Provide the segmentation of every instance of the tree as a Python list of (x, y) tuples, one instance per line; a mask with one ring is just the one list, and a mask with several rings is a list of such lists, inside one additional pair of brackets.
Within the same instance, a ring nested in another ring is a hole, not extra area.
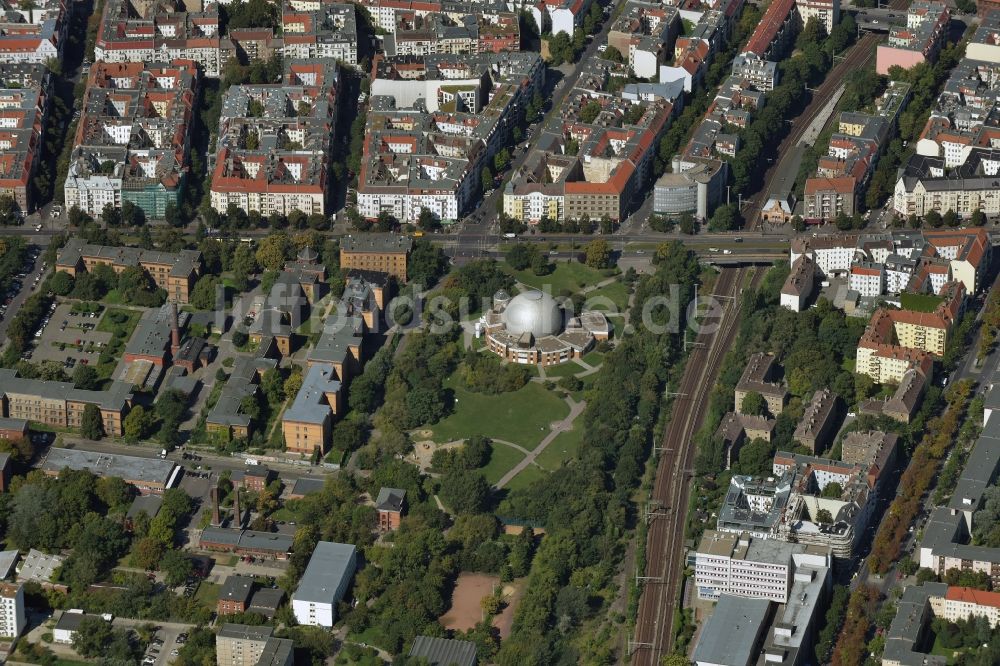
[(531, 264), (532, 259), (536, 252), (535, 248), (531, 245), (526, 243), (519, 243), (512, 246), (506, 255), (506, 261), (513, 269), (518, 271), (527, 269)]
[(718, 206), (709, 220), (709, 229), (715, 231), (731, 231), (737, 229), (740, 224), (740, 212), (738, 206), (734, 204)]
[(796, 215), (792, 217), (791, 223), (793, 230), (800, 233), (806, 230), (806, 226), (805, 222), (800, 215)]
[(977, 210), (972, 213), (971, 219), (971, 223), (973, 226), (980, 227), (984, 226), (986, 223), (986, 217), (982, 210)]
[(510, 155), (507, 148), (503, 148), (494, 155), (494, 165), (498, 173), (504, 172), (510, 163)]
[(940, 213), (935, 210), (931, 210), (924, 215), (924, 222), (928, 225), (933, 228), (940, 228), (943, 223), (943, 219)]
[(959, 226), (960, 219), (957, 213), (956, 214), (954, 210), (950, 209), (943, 215), (943, 222), (945, 226), (952, 228)]
[(249, 338), (248, 334), (244, 331), (237, 329), (232, 332), (232, 339), (233, 345), (239, 348), (246, 346), (249, 342)]
[(65, 271), (57, 271), (48, 281), (48, 285), (50, 290), (57, 295), (62, 296), (67, 296), (72, 292), (75, 282), (74, 278)]
[(492, 171), (489, 166), (483, 166), (481, 173), (481, 184), (484, 192), (492, 190), (494, 186), (494, 176)]
[(740, 413), (757, 416), (765, 416), (768, 412), (768, 406), (766, 400), (760, 393), (753, 391), (749, 391), (744, 395), (739, 409)]
[(112, 641), (112, 627), (111, 623), (99, 616), (88, 615), (82, 618), (73, 636), (73, 647), (75, 651), (85, 658), (95, 658), (102, 655), (106, 647)]
[(176, 586), (186, 581), (192, 574), (194, 569), (192, 560), (186, 554), (179, 550), (170, 549), (166, 551), (160, 561), (160, 570), (165, 573), (167, 585)]
[(152, 413), (146, 411), (142, 405), (137, 405), (129, 411), (123, 422), (124, 438), (130, 442), (136, 442), (147, 437), (152, 429), (155, 419)]
[(189, 301), (192, 306), (201, 310), (212, 310), (218, 305), (217, 292), (220, 281), (217, 276), (207, 274), (200, 277), (191, 293)]
[(612, 256), (610, 244), (606, 241), (602, 239), (595, 239), (587, 244), (585, 251), (586, 258), (584, 263), (591, 267), (601, 269), (608, 268), (611, 264), (611, 256)]
[(757, 438), (743, 445), (739, 452), (738, 461), (734, 467), (737, 472), (741, 474), (754, 476), (766, 473), (770, 468), (774, 453), (774, 445), (763, 438)]
[(288, 235), (284, 232), (276, 232), (261, 240), (256, 252), (256, 260), (258, 264), (266, 270), (271, 270), (275, 271), (280, 270), (289, 255), (291, 247), (291, 243)]
[(122, 217), (120, 209), (116, 208), (113, 203), (107, 203), (103, 208), (101, 217), (103, 222), (109, 227), (116, 227), (121, 225), (122, 221)]
[(593, 123), (602, 110), (602, 107), (600, 103), (596, 101), (590, 101), (580, 111), (579, 116), (582, 123), (588, 124)]
[(294, 369), (285, 381), (283, 386), (284, 394), (289, 397), (297, 395), (303, 383), (303, 376), (301, 370), (296, 369)]
[(680, 232), (687, 235), (691, 235), (695, 233), (697, 228), (695, 218), (689, 213), (683, 213), (678, 220), (678, 228)]
[(816, 516), (816, 521), (822, 524), (833, 524), (833, 517), (828, 509), (818, 509)]
[(130, 557), (130, 562), (131, 566), (149, 571), (156, 569), (165, 551), (165, 547), (161, 540), (154, 537), (147, 536), (138, 540), (133, 547)]
[(418, 220), (418, 227), (423, 230), (430, 231), (440, 228), (441, 224), (437, 216), (424, 206), (421, 210)]
[(96, 390), (99, 381), (96, 369), (89, 365), (78, 364), (74, 370), (72, 380), (75, 388), (87, 390)]
[(96, 404), (88, 403), (84, 408), (81, 419), (81, 435), (87, 439), (96, 441), (102, 438), (104, 434), (103, 421), (100, 410)]
[(20, 224), (21, 221), (17, 214), (17, 206), (13, 197), (9, 194), (4, 194), (0, 196), (0, 225), (7, 226)]
[(490, 493), (490, 486), (481, 473), (458, 470), (454, 470), (445, 474), (441, 480), (440, 498), (454, 512), (460, 514), (472, 514), (484, 512), (488, 505)]
[(842, 497), (843, 493), (843, 488), (839, 482), (829, 482), (823, 489), (821, 493), (821, 497), (838, 499)]

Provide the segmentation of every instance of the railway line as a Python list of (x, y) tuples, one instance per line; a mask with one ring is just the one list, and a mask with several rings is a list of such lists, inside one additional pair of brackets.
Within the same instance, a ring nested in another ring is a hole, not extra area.
[(740, 295), (744, 286), (757, 284), (765, 271), (759, 268), (743, 267), (723, 269), (712, 293), (713, 298), (724, 301), (722, 315), (715, 332), (701, 332), (696, 339), (696, 346), (689, 355), (672, 409), (673, 417), (667, 427), (658, 464), (652, 499), (657, 504), (648, 529), (646, 583), (641, 593), (634, 640), (630, 641), (633, 665), (653, 666), (672, 649), (674, 604), (679, 595), (680, 575), (684, 567), (682, 552), (688, 503), (689, 484), (695, 453), (691, 440), (702, 422), (722, 361), (738, 330)]

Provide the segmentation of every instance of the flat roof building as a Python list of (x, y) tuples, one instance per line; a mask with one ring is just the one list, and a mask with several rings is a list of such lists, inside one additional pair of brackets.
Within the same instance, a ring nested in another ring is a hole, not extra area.
[(117, 477), (135, 486), (143, 493), (161, 493), (169, 487), (177, 467), (173, 461), (124, 455), (92, 452), (76, 449), (53, 448), (38, 467), (48, 475), (57, 475), (65, 468), (76, 470), (87, 470), (100, 477)]
[(470, 641), (423, 636), (416, 636), (407, 656), (426, 659), (430, 666), (477, 666), (477, 655), (476, 644)]
[(769, 600), (723, 595), (716, 605), (713, 613), (703, 627), (693, 654), (693, 661), (699, 666), (748, 666), (754, 664), (762, 646), (766, 631), (774, 611), (773, 603)]
[(292, 608), (298, 622), (305, 625), (332, 627), (336, 617), (336, 606), (343, 598), (356, 570), (357, 562), (357, 549), (354, 545), (320, 541), (317, 545), (295, 592), (292, 596)]

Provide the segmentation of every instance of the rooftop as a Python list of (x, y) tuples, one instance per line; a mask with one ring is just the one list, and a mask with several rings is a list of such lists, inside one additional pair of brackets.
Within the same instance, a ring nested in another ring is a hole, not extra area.
[(92, 452), (76, 449), (66, 449), (53, 447), (40, 465), (44, 471), (57, 473), (66, 468), (77, 470), (88, 470), (100, 477), (118, 477), (130, 483), (154, 483), (165, 487), (176, 466), (173, 461), (123, 455)]
[(342, 593), (347, 580), (353, 575), (357, 548), (354, 545), (320, 541), (313, 552), (305, 571), (293, 596), (296, 600), (320, 603), (338, 602), (338, 595)]
[(416, 636), (408, 654), (412, 657), (421, 657), (427, 660), (430, 666), (472, 666), (476, 665), (477, 652), (475, 643), (470, 641), (421, 636)]
[(723, 594), (716, 605), (713, 613), (703, 627), (693, 657), (694, 661), (698, 663), (729, 666), (746, 666), (751, 663), (759, 648), (762, 635), (769, 621), (772, 609), (771, 602), (765, 599), (757, 599)]

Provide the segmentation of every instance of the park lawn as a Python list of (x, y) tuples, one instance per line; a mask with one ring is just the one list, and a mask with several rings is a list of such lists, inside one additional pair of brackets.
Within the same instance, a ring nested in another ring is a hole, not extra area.
[[(629, 296), (625, 285), (618, 281), (614, 282), (591, 292), (586, 293), (585, 309), (588, 309), (607, 312), (625, 312)], [(613, 303), (612, 307), (607, 301)]]
[(494, 442), (492, 445), (492, 452), (488, 464), (479, 470), (490, 484), (495, 484), (502, 476), (508, 472), (525, 457), (521, 451), (502, 443)]
[(543, 452), (536, 457), (536, 463), (547, 470), (554, 470), (558, 468), (565, 462), (574, 459), (582, 443), (583, 431), (582, 420), (578, 418), (574, 423), (574, 428), (568, 431), (560, 433), (554, 440), (550, 442)]
[(578, 292), (581, 288), (595, 284), (604, 279), (600, 271), (575, 261), (559, 261), (554, 271), (547, 275), (539, 276), (529, 269), (521, 271), (510, 271), (518, 281), (533, 288), (545, 290), (547, 288), (554, 296), (564, 291), (572, 293)]
[(348, 633), (347, 640), (354, 643), (361, 643), (376, 646), (385, 649), (389, 642), (377, 627), (370, 627), (359, 633)]
[(547, 472), (543, 470), (536, 465), (529, 465), (520, 472), (503, 487), (512, 491), (524, 489), (547, 476)]
[(565, 402), (536, 382), (530, 382), (519, 390), (498, 395), (472, 393), (459, 386), (453, 375), (444, 382), (445, 387), (453, 389), (456, 402), (453, 413), (432, 427), (432, 440), (441, 443), (464, 439), (477, 434), (513, 442), (529, 450), (537, 446), (550, 430), (549, 423), (566, 418), (569, 409)]
[(589, 365), (596, 367), (602, 363), (605, 355), (601, 352), (596, 351), (592, 351), (584, 355), (582, 360)]
[(938, 296), (930, 294), (902, 293), (900, 296), (900, 301), (903, 309), (927, 313), (931, 312), (944, 300)]
[(570, 361), (568, 362), (553, 366), (549, 366), (545, 368), (546, 377), (556, 379), (569, 376), (573, 376), (587, 369), (574, 361)]

